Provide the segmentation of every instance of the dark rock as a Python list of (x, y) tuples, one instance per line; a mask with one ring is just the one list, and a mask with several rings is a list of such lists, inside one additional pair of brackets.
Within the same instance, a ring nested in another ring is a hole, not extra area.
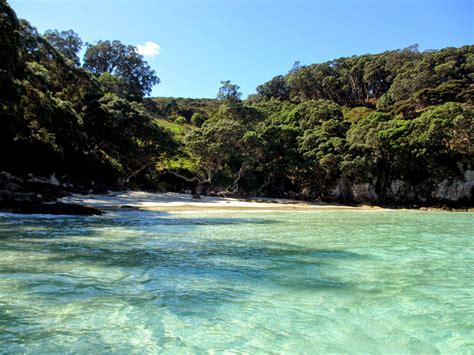
[(19, 192), (7, 190), (0, 190), (0, 207), (2, 203), (3, 204), (6, 204), (14, 202), (23, 203), (36, 203), (42, 201), (42, 197), (37, 195), (33, 192)]
[(84, 206), (76, 204), (56, 203), (41, 203), (40, 206), (40, 213), (53, 214), (76, 215), (82, 215), (86, 216), (97, 215), (101, 215), (102, 211), (96, 208), (89, 206)]
[(17, 191), (21, 191), (25, 182), (22, 179), (15, 176), (7, 172), (2, 171), (1, 173), (0, 171), (0, 189), (4, 190)]
[(80, 215), (84, 216), (101, 215), (102, 211), (93, 207), (74, 204), (57, 203), (57, 202), (50, 203), (25, 201), (13, 200), (15, 201), (4, 202), (0, 202), (0, 210), (14, 213), (27, 214), (43, 214), (66, 215)]
[(36, 177), (30, 174), (28, 179), (23, 179), (6, 172), (0, 172), (0, 210), (16, 213), (33, 214), (39, 213), (46, 214), (87, 215), (99, 215), (103, 212), (96, 208), (74, 204), (68, 204), (57, 202), (57, 198), (67, 196), (69, 194), (56, 178), (53, 174), (50, 178)]
[(127, 205), (121, 205), (120, 208), (123, 209), (138, 210), (139, 210), (139, 208), (135, 206)]
[(48, 183), (36, 180), (31, 180), (27, 182), (26, 187), (27, 190), (42, 194), (45, 200), (53, 201), (57, 198), (68, 196), (69, 194), (64, 188), (58, 185)]

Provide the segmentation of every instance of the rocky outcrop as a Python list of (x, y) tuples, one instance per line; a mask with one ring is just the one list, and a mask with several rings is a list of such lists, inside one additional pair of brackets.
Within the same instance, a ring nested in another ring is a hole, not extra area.
[(65, 215), (79, 215), (84, 216), (101, 215), (102, 211), (93, 207), (74, 204), (69, 204), (57, 202), (33, 202), (15, 199), (8, 201), (0, 201), (0, 210), (13, 213), (28, 214), (42, 214)]
[(464, 179), (457, 179), (450, 181), (446, 179), (439, 183), (434, 191), (433, 191), (431, 196), (434, 200), (455, 202), (464, 200), (468, 200), (472, 199), (472, 197), (474, 186), (474, 170), (467, 170), (464, 174)]
[(474, 206), (474, 170), (465, 170), (459, 178), (455, 179), (445, 179), (437, 183), (430, 182), (418, 185), (410, 185), (408, 182), (401, 179), (395, 179), (387, 181), (381, 186), (376, 185), (377, 181), (374, 177), (369, 177), (367, 182), (352, 183), (342, 178), (338, 179), (328, 191), (327, 201), (348, 203), (388, 205), (393, 206), (427, 206), (470, 207)]
[(0, 172), (0, 210), (15, 213), (33, 214), (40, 213), (45, 214), (84, 215), (88, 216), (93, 215), (100, 215), (102, 212), (98, 209), (92, 207), (73, 204), (69, 204), (57, 202), (57, 198), (67, 196), (68, 192), (63, 189), (55, 178), (47, 179), (29, 176), (26, 180), (6, 172)]
[(375, 203), (379, 201), (379, 196), (376, 192), (374, 186), (370, 183), (364, 183), (360, 184), (357, 184), (353, 185), (351, 189), (353, 198), (353, 201), (357, 203), (364, 203), (368, 202), (371, 203)]

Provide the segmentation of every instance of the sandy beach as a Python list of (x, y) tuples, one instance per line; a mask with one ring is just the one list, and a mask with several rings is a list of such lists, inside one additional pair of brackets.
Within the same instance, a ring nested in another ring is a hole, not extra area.
[(284, 199), (264, 198), (242, 199), (213, 197), (201, 196), (200, 199), (193, 198), (191, 194), (167, 193), (154, 193), (139, 191), (124, 191), (122, 192), (111, 192), (107, 194), (98, 194), (82, 195), (76, 194), (60, 199), (65, 203), (72, 203), (90, 206), (105, 210), (121, 208), (133, 208), (147, 210), (165, 211), (222, 210), (249, 211), (310, 211), (333, 210), (380, 210), (383, 208), (368, 206), (348, 206), (324, 203), (312, 203), (301, 201)]

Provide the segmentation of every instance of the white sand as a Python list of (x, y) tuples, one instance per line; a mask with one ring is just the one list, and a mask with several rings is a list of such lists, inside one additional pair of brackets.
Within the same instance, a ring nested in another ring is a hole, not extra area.
[(346, 206), (334, 204), (318, 203), (309, 203), (301, 201), (281, 199), (263, 198), (259, 198), (243, 200), (242, 199), (210, 197), (203, 196), (199, 199), (194, 199), (190, 194), (166, 193), (153, 193), (138, 191), (125, 191), (123, 192), (111, 192), (107, 194), (100, 194), (82, 195), (77, 194), (60, 199), (63, 203), (74, 203), (96, 207), (102, 209), (113, 209), (125, 206), (149, 210), (164, 210), (168, 211), (179, 210), (198, 210), (205, 209), (228, 210), (281, 210), (285, 211), (292, 210), (324, 210), (379, 209), (375, 207), (366, 206), (360, 207)]

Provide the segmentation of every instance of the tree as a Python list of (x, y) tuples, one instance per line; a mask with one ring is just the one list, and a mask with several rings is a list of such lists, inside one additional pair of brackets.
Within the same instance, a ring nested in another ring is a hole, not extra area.
[(5, 0), (0, 0), (0, 98), (0, 152), (0, 169), (4, 170), (10, 154), (4, 152), (11, 152), (11, 144), (15, 136), (15, 125), (21, 116), (18, 109), (19, 96), (17, 90), (15, 82), (23, 78), (23, 67), (22, 59), (20, 55), (21, 45), (21, 38), (19, 33), (20, 23), (15, 13)]
[(127, 184), (129, 180), (146, 169), (152, 169), (160, 156), (167, 155), (176, 148), (174, 142), (169, 133), (154, 123), (153, 119), (140, 103), (127, 101), (112, 94), (107, 94), (91, 106), (85, 113), (84, 125), (89, 134), (89, 142), (93, 148), (93, 153), (113, 178), (121, 185)]
[(237, 85), (231, 83), (231, 81), (227, 80), (225, 81), (221, 81), (222, 86), (220, 87), (217, 95), (217, 99), (229, 102), (230, 103), (235, 103), (241, 101), (242, 92), (239, 92), (240, 87)]
[(264, 84), (258, 86), (256, 90), (258, 94), (268, 99), (273, 97), (278, 98), (282, 100), (289, 100), (289, 88), (284, 76), (280, 75), (275, 77), (268, 82)]
[[(17, 71), (20, 65), (20, 58), (19, 54), (20, 44), (20, 37), (18, 32), (20, 25), (18, 18), (14, 12), (5, 0), (0, 0), (0, 50), (1, 54), (0, 59), (0, 85), (4, 84), (4, 80), (9, 80), (18, 74)], [(3, 90), (0, 94), (4, 95)]]
[(44, 33), (44, 37), (52, 44), (54, 48), (60, 52), (67, 58), (73, 61), (76, 65), (80, 65), (80, 59), (78, 54), (82, 47), (83, 43), (81, 39), (77, 33), (72, 30), (63, 31), (59, 32), (58, 30), (48, 30)]
[[(156, 75), (156, 73), (148, 64), (138, 52), (135, 46), (128, 46), (123, 44), (119, 41), (100, 41), (95, 44), (89, 45), (84, 56), (84, 68), (99, 76), (109, 73), (119, 78), (122, 83), (119, 87), (123, 86), (126, 90), (126, 98), (134, 100), (140, 100), (146, 95), (150, 94), (153, 86), (159, 84), (160, 80)], [(123, 95), (123, 92), (117, 92), (118, 95)]]
[(315, 101), (311, 100), (302, 103), (294, 110), (299, 114), (301, 127), (305, 129), (303, 135), (298, 138), (299, 144), (299, 150), (305, 160), (306, 170), (306, 175), (310, 186), (313, 186), (312, 190), (320, 197), (326, 197), (327, 185), (333, 183), (340, 174), (340, 166), (346, 143), (345, 137), (349, 124), (343, 120), (343, 116), (340, 107), (333, 102), (322, 100)]

